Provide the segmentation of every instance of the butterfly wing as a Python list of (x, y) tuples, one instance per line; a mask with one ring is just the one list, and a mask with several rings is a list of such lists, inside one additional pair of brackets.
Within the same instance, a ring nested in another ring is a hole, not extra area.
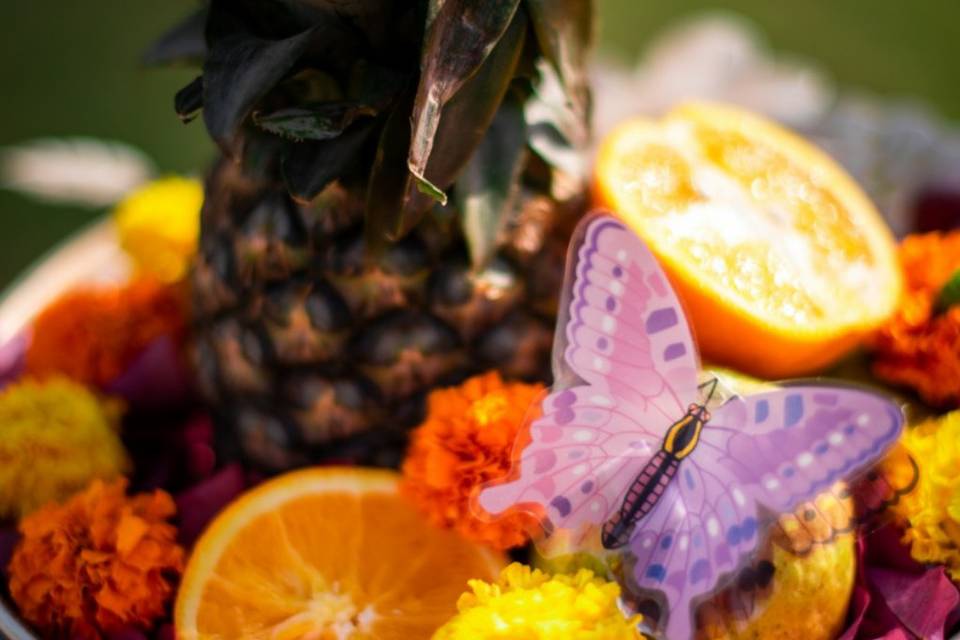
[(592, 526), (602, 523), (619, 507), (627, 488), (659, 446), (660, 434), (641, 425), (656, 422), (658, 414), (628, 413), (604, 390), (589, 386), (580, 386), (551, 394), (543, 403), (544, 415), (530, 426), (530, 441), (520, 452), (518, 479), (486, 488), (479, 495), (479, 505), (490, 514), (499, 514), (515, 506), (532, 506), (541, 510), (549, 520), (551, 530), (565, 529), (579, 536)]
[(495, 515), (519, 504), (540, 506), (552, 527), (581, 532), (608, 519), (619, 507), (630, 484), (657, 450), (668, 426), (684, 414), (686, 405), (697, 400), (697, 355), (684, 314), (662, 270), (646, 246), (616, 218), (602, 215), (586, 219), (578, 228), (572, 245), (561, 308), (567, 311), (558, 322), (558, 340), (554, 348), (556, 389), (544, 403), (544, 415), (531, 426), (530, 441), (519, 454), (519, 477), (508, 483), (486, 488), (479, 496), (480, 507)]
[(639, 587), (661, 590), (668, 598), (672, 609), (667, 625), (667, 638), (690, 637), (693, 626), (693, 608), (706, 594), (723, 587), (763, 538), (774, 520), (760, 516), (764, 509), (780, 514), (790, 514), (800, 505), (809, 501), (820, 523), (835, 528), (849, 526), (850, 510), (835, 509), (837, 482), (867, 469), (895, 442), (904, 419), (897, 405), (869, 392), (843, 388), (802, 386), (784, 388), (731, 400), (713, 411), (713, 418), (703, 430), (697, 449), (682, 463), (671, 485), (670, 499), (662, 500), (630, 544), (638, 559), (634, 574)]
[(667, 426), (682, 415), (689, 404), (697, 401), (698, 358), (685, 315), (667, 278), (647, 246), (620, 221), (610, 216), (597, 216), (581, 225), (579, 244), (573, 243), (576, 258), (569, 260), (573, 273), (568, 272), (564, 301), (561, 308), (566, 310), (567, 320), (561, 322), (554, 354), (563, 354), (562, 360), (555, 362), (556, 378), (560, 385), (571, 379), (571, 373), (593, 386), (607, 390), (624, 404), (628, 403), (643, 409), (651, 406), (660, 412)]
[(803, 385), (785, 387), (732, 400), (715, 411), (713, 419), (703, 431), (702, 443), (717, 456), (710, 464), (728, 468), (758, 502), (779, 513), (791, 512), (802, 502), (812, 500), (840, 480), (850, 478), (868, 469), (898, 439), (904, 420), (902, 412), (897, 405), (876, 394), (851, 388)]
[[(773, 540), (797, 554), (803, 554), (843, 533), (848, 532), (865, 519), (871, 517), (912, 488), (915, 475), (900, 484), (869, 470), (898, 439), (903, 423), (903, 414), (898, 406), (876, 394), (852, 388), (805, 386), (791, 386), (741, 399), (724, 406), (715, 419), (716, 423), (744, 424), (744, 428), (727, 440), (720, 429), (709, 434), (707, 439), (725, 440), (730, 463), (744, 480), (752, 475), (752, 486), (757, 500), (779, 514)], [(862, 495), (856, 511), (851, 503), (851, 482)], [(764, 463), (742, 464), (744, 460), (758, 460)]]
[(731, 575), (756, 548), (759, 534), (756, 503), (728, 468), (703, 466), (694, 459), (696, 452), (684, 461), (664, 496), (644, 521), (629, 546), (635, 558), (634, 575), (636, 585), (642, 589), (661, 591), (671, 605), (665, 635), (669, 638), (687, 638), (693, 635), (693, 604), (722, 584), (724, 578)]

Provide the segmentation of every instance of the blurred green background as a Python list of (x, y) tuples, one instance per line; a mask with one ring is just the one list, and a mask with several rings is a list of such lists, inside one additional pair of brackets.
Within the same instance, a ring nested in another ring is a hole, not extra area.
[[(4, 0), (5, 35), (0, 41), (0, 86), (4, 87), (0, 108), (0, 147), (40, 137), (84, 135), (125, 141), (145, 151), (164, 172), (200, 172), (213, 154), (201, 124), (182, 126), (172, 112), (172, 94), (195, 75), (189, 70), (149, 70), (137, 66), (138, 55), (150, 40), (194, 5), (194, 0), (143, 2), (124, 0), (88, 0), (79, 3), (60, 0)], [(960, 85), (956, 70), (960, 28), (960, 2), (953, 0), (806, 0), (781, 4), (763, 0), (728, 0), (720, 5), (696, 0), (598, 0), (601, 13), (601, 50), (633, 62), (653, 33), (677, 20), (702, 10), (722, 8), (741, 14), (756, 24), (776, 51), (786, 51), (814, 60), (840, 84), (865, 88), (881, 94), (920, 97), (948, 117), (960, 120)], [(15, 193), (0, 191), (0, 287), (59, 239), (101, 213), (38, 203)]]

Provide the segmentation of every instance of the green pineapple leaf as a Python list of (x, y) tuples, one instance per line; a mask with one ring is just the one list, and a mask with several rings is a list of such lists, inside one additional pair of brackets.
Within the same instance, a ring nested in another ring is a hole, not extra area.
[(268, 43), (243, 41), (213, 47), (205, 65), (206, 86), (205, 91), (205, 120), (211, 136), (220, 144), (226, 144), (259, 100), (291, 69), (298, 58), (306, 51), (312, 36), (311, 32), (305, 32), (286, 40)]
[(378, 110), (367, 105), (350, 102), (334, 102), (283, 109), (264, 115), (257, 112), (253, 112), (253, 122), (264, 131), (298, 142), (307, 140), (320, 141), (337, 137), (359, 118), (377, 115)]
[(935, 304), (935, 310), (938, 312), (943, 312), (956, 305), (960, 304), (960, 269), (957, 269), (947, 281), (940, 291)]
[(530, 97), (525, 104), (525, 115), (528, 131), (528, 146), (551, 167), (560, 171), (573, 178), (585, 181), (587, 177), (584, 148), (588, 134), (586, 123), (575, 114), (565, 95), (559, 78), (554, 68), (544, 60), (540, 60), (536, 67), (539, 78)]
[(174, 101), (175, 110), (178, 116), (184, 123), (188, 123), (196, 117), (203, 107), (203, 77), (201, 76), (196, 78), (189, 84), (176, 93)]
[(415, 180), (415, 185), (418, 192), (429, 197), (443, 205), (447, 205), (447, 196), (444, 190), (434, 184), (424, 177), (420, 176), (414, 176)]
[[(367, 204), (368, 242), (382, 242), (384, 238), (395, 240), (406, 234), (436, 202), (444, 202), (435, 191), (452, 185), (485, 135), (509, 87), (524, 45), (528, 21), (524, 13), (517, 13), (510, 27), (478, 70), (445, 106), (435, 139), (434, 151), (427, 168), (425, 181), (419, 181), (409, 172), (404, 170), (410, 143), (409, 109), (400, 105), (394, 109), (404, 114), (404, 121), (386, 125), (394, 131), (384, 133), (371, 176)], [(405, 140), (404, 158), (395, 160), (396, 144)]]
[(456, 183), (456, 195), (462, 220), (462, 226), (474, 266), (481, 266), (487, 262), (496, 246), (496, 241), (505, 219), (513, 209), (519, 191), (518, 182), (526, 161), (526, 128), (522, 104), (511, 93), (504, 100), (484, 138)]
[(446, 198), (441, 199), (429, 190), (449, 188), (458, 177), (483, 139), (501, 104), (515, 74), (526, 40), (528, 20), (524, 13), (518, 12), (507, 31), (481, 66), (444, 107), (435, 137), (434, 152), (427, 166), (426, 175), (421, 179), (416, 176), (405, 198), (405, 206), (401, 213), (403, 220), (400, 231), (405, 234), (436, 201), (445, 206)]
[(434, 20), (438, 14), (445, 0), (428, 0), (427, 15), (425, 25), (427, 30), (429, 30)]
[(479, 69), (507, 30), (517, 12), (520, 0), (445, 0), (433, 16), (426, 35), (421, 58), (421, 75), (413, 109), (411, 142), (407, 164), (419, 187), (432, 197), (441, 202), (445, 202), (445, 196), (436, 179), (431, 180), (427, 175), (428, 164), (433, 154), (444, 106)]
[(150, 65), (176, 65), (180, 64), (195, 65), (202, 63), (206, 56), (207, 50), (205, 36), (205, 28), (208, 12), (205, 7), (192, 14), (187, 18), (170, 29), (149, 47), (142, 57), (143, 64)]
[[(564, 88), (567, 100), (579, 123), (589, 122), (590, 112), (590, 96), (587, 63), (588, 54), (592, 43), (594, 27), (593, 17), (595, 13), (592, 0), (525, 0), (537, 39), (544, 56), (554, 68)], [(573, 140), (579, 145), (586, 140)]]
[(283, 157), (282, 168), (285, 184), (292, 198), (301, 202), (309, 202), (333, 180), (343, 175), (346, 171), (361, 155), (363, 149), (377, 128), (375, 119), (365, 118), (348, 127), (341, 135), (329, 139), (317, 141), (289, 142), (287, 151)]
[(372, 256), (379, 255), (391, 239), (398, 237), (408, 222), (404, 220), (404, 211), (407, 207), (407, 197), (410, 192), (410, 174), (404, 169), (410, 142), (410, 122), (407, 115), (414, 99), (411, 93), (401, 99), (388, 118), (381, 132), (371, 170), (366, 193), (364, 233), (367, 253)]
[(306, 23), (307, 17), (293, 11), (267, 10), (274, 3), (262, 3), (240, 0), (212, 0), (207, 27), (209, 50), (204, 66), (204, 117), (209, 133), (222, 147), (226, 148), (256, 104), (290, 73), (308, 50), (314, 53), (319, 46), (332, 64), (356, 54), (359, 45), (349, 28), (334, 11), (310, 14), (310, 27), (294, 32)]

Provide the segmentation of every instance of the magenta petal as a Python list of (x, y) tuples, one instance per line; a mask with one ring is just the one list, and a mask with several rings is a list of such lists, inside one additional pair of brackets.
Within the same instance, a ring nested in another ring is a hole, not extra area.
[(16, 546), (20, 538), (19, 532), (12, 527), (4, 527), (0, 528), (0, 575), (5, 576)]
[(960, 601), (960, 594), (944, 575), (942, 569), (927, 569), (909, 557), (909, 552), (901, 542), (902, 532), (894, 527), (887, 526), (868, 534), (861, 533), (857, 540), (857, 576), (848, 614), (849, 626), (840, 636), (840, 640), (906, 640), (914, 637), (914, 633), (935, 629), (929, 635), (919, 634), (925, 638), (943, 638), (943, 631), (950, 613)]
[(19, 378), (25, 369), (26, 355), (30, 340), (30, 335), (28, 331), (23, 331), (0, 346), (0, 389)]
[(213, 442), (214, 430), (212, 419), (206, 414), (198, 414), (190, 419), (183, 428), (184, 438), (187, 443), (194, 444), (198, 443), (209, 444)]
[(861, 533), (857, 536), (855, 549), (857, 571), (854, 588), (848, 610), (848, 616), (849, 624), (845, 631), (839, 636), (839, 640), (853, 640), (862, 637), (860, 631), (864, 626), (873, 599), (865, 574), (864, 565), (866, 550), (865, 536)]
[(887, 606), (907, 630), (919, 637), (935, 640), (944, 638), (946, 622), (948, 618), (960, 604), (960, 593), (947, 576), (943, 567), (935, 567), (918, 574), (882, 569), (868, 569), (867, 573), (870, 580), (885, 600)]
[(910, 548), (902, 542), (903, 536), (903, 531), (892, 525), (887, 525), (862, 536), (865, 547), (865, 555), (864, 559), (866, 566), (900, 570), (912, 573), (920, 573), (926, 568), (910, 555)]
[(107, 387), (106, 391), (120, 395), (134, 406), (141, 408), (162, 408), (166, 409), (183, 404), (190, 398), (190, 380), (175, 341), (170, 336), (161, 336), (152, 342), (117, 379)]
[(188, 459), (188, 471), (193, 478), (206, 478), (212, 474), (216, 465), (216, 455), (213, 449), (210, 445), (203, 443), (194, 443), (190, 445), (187, 453)]
[(851, 622), (843, 634), (839, 636), (838, 640), (855, 640), (858, 636), (871, 602), (871, 596), (869, 590), (858, 581), (854, 588), (849, 607), (849, 612), (848, 616)]
[(233, 464), (221, 470), (207, 479), (179, 494), (176, 499), (179, 523), (179, 537), (182, 544), (192, 546), (209, 522), (230, 502), (246, 489), (247, 485), (244, 472), (240, 464)]
[(960, 228), (960, 189), (944, 185), (934, 185), (926, 188), (915, 195), (915, 201), (913, 205), (914, 221), (914, 226), (917, 232), (943, 231)]
[(217, 458), (214, 448), (214, 430), (212, 421), (208, 415), (200, 414), (190, 419), (182, 430), (182, 444), (186, 457), (186, 469), (191, 481), (198, 481), (208, 477), (212, 474), (216, 466)]

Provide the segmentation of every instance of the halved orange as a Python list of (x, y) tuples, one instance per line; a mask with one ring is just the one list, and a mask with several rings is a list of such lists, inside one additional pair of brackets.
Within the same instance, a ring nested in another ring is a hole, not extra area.
[(502, 556), (469, 543), (452, 532), (434, 528), (398, 495), (398, 475), (388, 471), (344, 467), (311, 469), (289, 473), (260, 485), (235, 501), (218, 516), (196, 544), (181, 583), (174, 613), (177, 640), (269, 639), (274, 640), (368, 639), (389, 640), (429, 638), (435, 629), (456, 613), (456, 602), (470, 578), (493, 579), (506, 562)]
[(865, 194), (836, 162), (807, 141), (760, 117), (733, 107), (699, 103), (680, 106), (658, 121), (637, 118), (618, 127), (601, 145), (595, 171), (595, 187), (598, 203), (613, 210), (642, 236), (665, 267), (688, 310), (703, 356), (763, 377), (788, 377), (816, 372), (846, 353), (893, 312), (903, 288), (892, 233)]

